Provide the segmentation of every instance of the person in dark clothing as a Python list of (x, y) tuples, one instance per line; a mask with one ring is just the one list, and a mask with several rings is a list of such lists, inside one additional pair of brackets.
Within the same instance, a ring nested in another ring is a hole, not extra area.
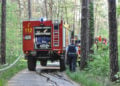
[(69, 61), (69, 68), (71, 72), (75, 72), (76, 70), (76, 62), (78, 53), (78, 49), (76, 45), (74, 44), (74, 40), (72, 38), (71, 42), (70, 46), (69, 44), (66, 50), (68, 61), (69, 59), (68, 63)]

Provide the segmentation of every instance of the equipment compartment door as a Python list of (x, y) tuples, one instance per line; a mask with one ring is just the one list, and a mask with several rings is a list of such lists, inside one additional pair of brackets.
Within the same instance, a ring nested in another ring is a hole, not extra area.
[(51, 27), (34, 27), (34, 34), (35, 42), (34, 40), (35, 44), (34, 42), (35, 46), (34, 44), (36, 50), (37, 49), (50, 49), (51, 47)]

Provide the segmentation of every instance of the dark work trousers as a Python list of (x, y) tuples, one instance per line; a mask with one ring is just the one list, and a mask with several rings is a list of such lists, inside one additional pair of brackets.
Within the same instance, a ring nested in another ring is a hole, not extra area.
[(75, 54), (70, 54), (68, 55), (69, 61), (69, 67), (70, 71), (75, 72), (76, 70), (76, 63), (77, 55)]

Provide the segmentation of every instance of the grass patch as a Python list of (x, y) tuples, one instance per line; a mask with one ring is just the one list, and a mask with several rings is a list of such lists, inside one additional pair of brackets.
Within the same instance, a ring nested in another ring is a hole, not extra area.
[(66, 74), (74, 81), (80, 84), (80, 86), (120, 86), (120, 83), (113, 82), (109, 81), (109, 77), (98, 76), (93, 74), (94, 73), (89, 73), (86, 71), (81, 71), (78, 69), (77, 71), (73, 73), (73, 72), (68, 71), (70, 70), (66, 70)]
[[(20, 26), (21, 25), (20, 22), (19, 14), (18, 16), (19, 10), (17, 4), (18, 3), (13, 2), (10, 0), (8, 0), (7, 3), (6, 9), (7, 11), (6, 20), (7, 18), (6, 23), (6, 64), (8, 65), (4, 65), (4, 66), (0, 64), (0, 67), (1, 69), (7, 66), (8, 66), (14, 62), (21, 53), (22, 51), (22, 32)], [(6, 84), (8, 80), (18, 72), (23, 69), (26, 68), (26, 63), (22, 58), (20, 61), (16, 63), (13, 67), (3, 72), (0, 72), (0, 86), (5, 86), (5, 82)], [(1, 8), (1, 2), (0, 4), (0, 8)], [(1, 14), (1, 10), (0, 9), (0, 14)], [(1, 16), (0, 19), (1, 20)], [(1, 24), (0, 25), (1, 28)], [(0, 31), (1, 33), (1, 29)], [(1, 39), (1, 35), (0, 37)], [(1, 23), (1, 21), (0, 22)]]
[(73, 80), (77, 82), (83, 86), (102, 86), (102, 84), (97, 81), (92, 74), (88, 75), (86, 72), (77, 70), (77, 71), (73, 73), (68, 70), (66, 70), (66, 74)]
[(16, 63), (16, 65), (9, 69), (5, 71), (0, 73), (0, 86), (5, 86), (8, 80), (17, 73), (21, 70), (26, 68), (26, 61), (22, 59)]

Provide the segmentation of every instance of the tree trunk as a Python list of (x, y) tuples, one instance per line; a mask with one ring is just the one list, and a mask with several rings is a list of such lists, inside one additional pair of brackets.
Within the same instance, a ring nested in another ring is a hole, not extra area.
[[(63, 15), (64, 11), (63, 13), (63, 6), (61, 10), (61, 15), (60, 16), (62, 20), (64, 19)], [(61, 1), (62, 3), (62, 0)]]
[(31, 11), (31, 0), (28, 0), (28, 12), (29, 20), (32, 16)]
[[(76, 25), (76, 16), (75, 18), (76, 13), (76, 9), (74, 5), (74, 7), (73, 10), (74, 10), (73, 13), (74, 11), (73, 15), (74, 13), (73, 18), (73, 23), (74, 21), (73, 26), (73, 39), (75, 35)], [(75, 6), (76, 5), (76, 0), (75, 0), (74, 4)]]
[(53, 0), (50, 0), (49, 6), (50, 8), (50, 18), (52, 21), (53, 16), (52, 18), (53, 14), (52, 10), (53, 8)]
[(6, 56), (6, 0), (2, 0), (2, 9), (1, 22), (1, 64), (5, 64), (6, 62), (6, 58), (5, 60)]
[(90, 54), (93, 53), (93, 50), (91, 49), (94, 43), (94, 7), (93, 0), (89, 0), (89, 52)]
[(46, 18), (48, 18), (47, 6), (47, 0), (44, 0), (45, 7), (46, 13)]
[(18, 0), (19, 9), (19, 13), (20, 19), (22, 14), (21, 9), (21, 0)]
[[(94, 37), (98, 36), (98, 27), (99, 29), (98, 19), (100, 16), (96, 14), (94, 16), (95, 21), (94, 19), (95, 29)], [(97, 1), (94, 1), (94, 12), (98, 12), (98, 11), (97, 7), (98, 5)]]
[(64, 3), (65, 7), (64, 5), (65, 12), (65, 16), (67, 24), (68, 24), (68, 15), (67, 11), (66, 0), (64, 0)]
[(116, 81), (116, 79), (114, 75), (118, 72), (119, 68), (118, 67), (118, 51), (117, 36), (117, 28), (116, 13), (116, 0), (108, 0), (109, 10), (109, 39), (110, 43), (109, 47), (110, 53), (109, 55), (110, 59), (110, 80), (112, 81)]
[(60, 4), (61, 6), (60, 0), (58, 0), (58, 7), (57, 11), (58, 9), (57, 15), (57, 19), (59, 19), (60, 15)]
[(89, 46), (88, 41), (88, 37), (87, 39), (88, 35), (88, 0), (82, 0), (82, 14), (81, 27), (81, 65), (80, 66), (81, 70), (84, 69), (87, 64), (88, 52), (88, 44)]

